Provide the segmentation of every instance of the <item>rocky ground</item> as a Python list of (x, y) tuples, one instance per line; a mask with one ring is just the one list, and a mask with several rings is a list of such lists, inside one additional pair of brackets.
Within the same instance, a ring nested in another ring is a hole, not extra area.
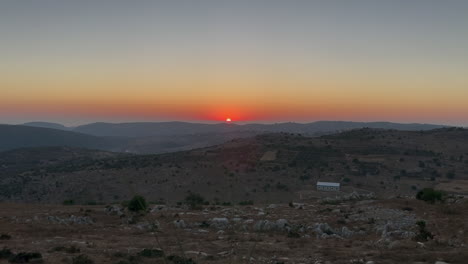
[[(468, 217), (468, 199), (450, 199), (444, 204), (430, 204), (412, 199), (397, 198), (386, 200), (376, 200), (371, 197), (346, 197), (341, 199), (312, 200), (299, 203), (237, 206), (205, 206), (198, 210), (191, 210), (182, 206), (151, 205), (148, 213), (143, 215), (130, 213), (119, 205), (97, 206), (32, 205), (6, 203), (0, 204), (0, 263), (15, 263), (12, 257), (16, 254), (18, 263), (30, 262), (57, 263), (113, 263), (117, 264), (144, 263), (273, 263), (465, 263), (468, 258), (467, 237)], [(25, 254), (19, 256), (19, 252), (40, 253), (41, 257)]]

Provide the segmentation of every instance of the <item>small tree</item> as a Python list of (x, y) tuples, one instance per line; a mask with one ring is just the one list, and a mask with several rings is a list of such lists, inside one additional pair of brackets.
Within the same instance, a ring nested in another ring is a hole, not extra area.
[(137, 195), (133, 197), (128, 204), (128, 210), (135, 212), (144, 211), (148, 208), (148, 205), (144, 197), (139, 195)]
[(418, 241), (428, 241), (428, 240), (433, 238), (433, 236), (426, 228), (426, 222), (421, 220), (422, 221), (417, 221), (416, 224), (418, 225), (419, 229), (419, 234), (416, 235), (415, 239)]
[(431, 188), (424, 188), (424, 189), (418, 192), (416, 196), (417, 199), (432, 203), (436, 202), (437, 201), (442, 201), (443, 192), (435, 190)]

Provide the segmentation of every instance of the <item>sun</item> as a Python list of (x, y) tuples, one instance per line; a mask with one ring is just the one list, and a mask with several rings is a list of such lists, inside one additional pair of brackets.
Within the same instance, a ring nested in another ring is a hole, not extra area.
[(226, 122), (228, 122), (228, 123), (233, 121), (230, 119), (232, 118), (226, 118)]

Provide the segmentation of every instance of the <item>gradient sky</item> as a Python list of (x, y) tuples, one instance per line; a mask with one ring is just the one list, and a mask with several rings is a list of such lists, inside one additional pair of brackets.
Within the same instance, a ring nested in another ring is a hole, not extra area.
[(95, 121), (159, 121), (166, 120), (221, 121), (230, 116), (234, 121), (256, 122), (336, 120), (417, 122), (468, 125), (468, 1), (444, 0), (341, 1), (259, 0), (211, 1), (195, 0), (139, 1), (101, 0), (57, 1), (35, 0), (5, 0), (0, 2), (0, 123), (16, 123), (35, 120), (58, 121), (69, 125)]

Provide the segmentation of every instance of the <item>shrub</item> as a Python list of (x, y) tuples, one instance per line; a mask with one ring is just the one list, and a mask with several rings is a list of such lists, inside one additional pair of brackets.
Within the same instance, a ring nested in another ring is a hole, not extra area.
[(135, 212), (144, 211), (148, 208), (148, 205), (144, 197), (139, 195), (136, 195), (129, 201), (128, 206), (128, 210), (131, 211)]
[(428, 239), (432, 239), (433, 237), (433, 236), (428, 230), (427, 232), (426, 226), (426, 222), (424, 221), (419, 221), (415, 223), (418, 225), (419, 229), (419, 234), (416, 235), (415, 239), (418, 241), (428, 241)]
[(72, 260), (72, 264), (94, 264), (94, 261), (86, 255), (80, 255), (78, 256), (73, 258)]
[(53, 247), (53, 251), (61, 251), (71, 254), (75, 253), (79, 253), (80, 251), (81, 250), (77, 247), (72, 245), (73, 246), (68, 247), (62, 246), (58, 246), (54, 248)]
[(187, 195), (184, 201), (187, 204), (193, 209), (197, 209), (201, 208), (201, 205), (203, 205), (205, 200), (200, 194), (190, 193)]
[(252, 205), (255, 203), (251, 200), (246, 200), (248, 201), (243, 201), (239, 202), (239, 205), (245, 206), (248, 205)]
[(11, 236), (7, 234), (1, 234), (0, 236), (0, 240), (7, 240), (11, 239)]
[(0, 259), (6, 259), (10, 258), (13, 254), (11, 250), (7, 248), (4, 247), (4, 248), (0, 250)]
[(296, 231), (295, 231), (292, 230), (288, 232), (288, 237), (291, 238), (299, 238), (301, 237), (299, 233)]
[(279, 190), (286, 191), (288, 191), (289, 187), (288, 189), (288, 186), (279, 182), (276, 184), (276, 188)]
[(169, 260), (175, 264), (195, 264), (197, 263), (190, 258), (181, 257), (176, 255), (170, 255), (167, 259)]
[(42, 255), (40, 253), (34, 252), (21, 252), (15, 255), (14, 253), (9, 259), (9, 262), (12, 263), (26, 263), (31, 261), (29, 260), (38, 260), (42, 259)]
[(63, 205), (74, 205), (75, 204), (74, 200), (70, 199), (66, 200), (64, 200), (63, 203)]
[(300, 180), (304, 182), (305, 181), (310, 179), (310, 176), (308, 175), (303, 175), (299, 177)]
[(418, 192), (416, 196), (417, 199), (425, 201), (431, 203), (433, 203), (437, 201), (442, 201), (443, 193), (440, 191), (435, 190), (431, 188), (424, 188), (424, 189)]
[(450, 171), (446, 174), (447, 178), (451, 179), (454, 179), (455, 177), (455, 172), (454, 171)]
[(137, 255), (144, 257), (151, 258), (162, 257), (164, 255), (162, 250), (158, 249), (144, 249)]

